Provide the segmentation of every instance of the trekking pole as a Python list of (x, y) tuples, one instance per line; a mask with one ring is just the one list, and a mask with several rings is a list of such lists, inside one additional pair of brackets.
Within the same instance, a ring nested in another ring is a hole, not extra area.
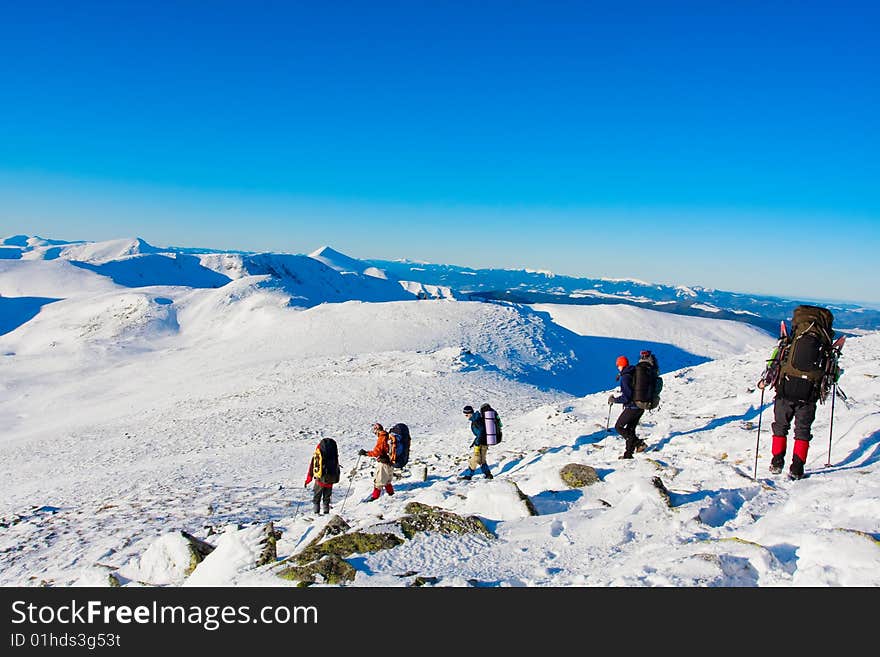
[[(297, 501), (297, 504), (292, 521), (295, 521), (298, 515), (304, 500), (305, 499), (301, 499)], [(306, 486), (303, 487), (306, 488)]]
[(610, 418), (612, 410), (612, 406), (610, 403), (608, 406), (608, 417), (606, 421), (606, 434), (608, 434), (610, 430), (609, 428), (610, 426)]
[[(348, 489), (341, 505), (339, 513), (341, 514), (344, 509), (345, 502), (346, 502), (350, 492), (354, 480), (354, 476), (350, 477), (350, 481)], [(354, 470), (354, 473), (357, 474), (359, 464), (361, 457), (359, 453)]]
[(834, 383), (832, 392), (831, 413), (829, 435), (828, 455), (827, 460), (825, 467), (831, 467), (831, 451), (832, 441), (833, 427), (835, 404), (835, 400), (837, 393), (837, 385), (838, 384)]
[(757, 482), (757, 468), (761, 427), (761, 424), (763, 413), (764, 393), (765, 389), (762, 385), (761, 390), (761, 396), (759, 406), (759, 417), (755, 453), (755, 457), (754, 474), (753, 479)]

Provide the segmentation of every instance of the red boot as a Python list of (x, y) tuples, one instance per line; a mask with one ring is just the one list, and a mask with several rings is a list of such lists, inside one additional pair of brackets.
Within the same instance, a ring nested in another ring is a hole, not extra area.
[(794, 445), (792, 461), (789, 472), (789, 478), (794, 479), (801, 479), (804, 475), (804, 467), (809, 448), (809, 441), (800, 439), (796, 439)]
[(390, 482), (385, 485), (385, 489), (386, 493), (390, 496), (394, 494), (394, 490), (392, 485)]
[(381, 492), (379, 488), (375, 487), (374, 486), (371, 496), (371, 500), (375, 500), (379, 498)]
[(786, 436), (773, 435), (772, 440), (771, 451), (772, 457), (770, 467), (770, 473), (777, 474), (781, 473), (784, 463), (784, 459), (786, 451), (787, 441)]

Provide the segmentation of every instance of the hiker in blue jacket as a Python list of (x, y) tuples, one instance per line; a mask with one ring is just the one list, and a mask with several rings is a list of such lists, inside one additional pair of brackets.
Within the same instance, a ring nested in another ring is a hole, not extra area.
[(644, 412), (633, 400), (633, 374), (635, 367), (630, 365), (627, 357), (622, 355), (617, 358), (616, 363), (619, 373), (618, 378), (620, 382), (621, 394), (618, 396), (610, 395), (608, 400), (609, 406), (618, 403), (623, 404), (624, 408), (615, 424), (615, 428), (619, 435), (623, 436), (626, 440), (624, 453), (618, 459), (632, 459), (635, 451), (641, 452), (647, 447), (646, 443), (637, 437), (635, 430)]
[(464, 414), (470, 422), (470, 427), (474, 437), (470, 447), (472, 451), (469, 458), (467, 470), (461, 476), (462, 479), (471, 480), (475, 470), (478, 466), (486, 479), (493, 479), (493, 476), (489, 469), (486, 459), (488, 449), (486, 433), (485, 423), (480, 413), (474, 410), (472, 406), (466, 405), (463, 409)]

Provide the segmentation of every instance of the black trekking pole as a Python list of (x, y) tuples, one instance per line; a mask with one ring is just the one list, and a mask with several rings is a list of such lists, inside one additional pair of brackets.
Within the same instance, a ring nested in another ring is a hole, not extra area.
[[(354, 476), (351, 476), (349, 486), (339, 511), (340, 515), (344, 509), (345, 502), (346, 502), (350, 492), (354, 480)], [(354, 470), (354, 474), (357, 474), (359, 464), (361, 457), (359, 453)]]
[(831, 467), (831, 451), (832, 441), (833, 427), (835, 404), (835, 400), (837, 393), (837, 384), (834, 382), (832, 394), (831, 413), (829, 435), (828, 455), (827, 460), (825, 467)]
[(609, 428), (610, 426), (610, 418), (612, 410), (612, 404), (608, 404), (608, 417), (606, 421), (606, 434), (608, 434), (610, 430)]
[(765, 387), (761, 386), (761, 396), (759, 406), (759, 417), (755, 453), (755, 457), (754, 474), (753, 479), (757, 482), (757, 468), (760, 436), (763, 411), (764, 395)]
[[(292, 521), (295, 521), (298, 515), (304, 500), (305, 499), (301, 499), (297, 501), (297, 504)], [(306, 484), (303, 489), (307, 488)]]

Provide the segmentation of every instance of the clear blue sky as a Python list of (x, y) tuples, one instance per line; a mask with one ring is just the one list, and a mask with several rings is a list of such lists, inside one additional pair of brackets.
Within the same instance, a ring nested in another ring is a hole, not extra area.
[[(0, 235), (24, 233), (54, 238), (95, 240), (139, 236), (154, 244), (304, 253), (326, 244), (357, 258), (411, 258), (462, 265), (542, 268), (573, 275), (622, 277), (806, 297), (880, 301), (880, 120), (880, 4), (872, 2), (222, 2), (0, 2)], [(827, 260), (831, 272), (803, 271), (806, 260)], [(789, 236), (793, 243), (787, 254), (778, 247)]]

